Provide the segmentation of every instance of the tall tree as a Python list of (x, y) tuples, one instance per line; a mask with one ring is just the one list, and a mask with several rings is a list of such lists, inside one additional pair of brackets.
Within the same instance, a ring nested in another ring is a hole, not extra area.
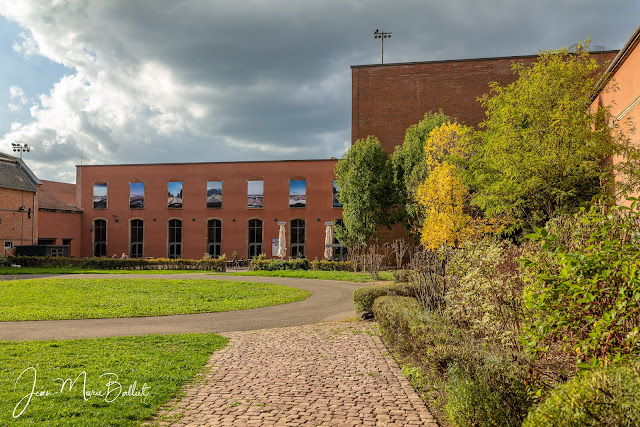
[(424, 216), (421, 233), (421, 243), (428, 249), (433, 250), (442, 245), (455, 247), (465, 240), (471, 239), (475, 234), (475, 221), (471, 214), (469, 191), (462, 179), (464, 167), (468, 156), (467, 151), (470, 144), (473, 132), (471, 128), (455, 123), (445, 123), (432, 131), (424, 145), (424, 164), (428, 172), (428, 177), (417, 189), (417, 200)]
[(423, 211), (417, 200), (416, 195), (419, 186), (427, 179), (428, 169), (425, 160), (424, 146), (431, 132), (441, 125), (455, 120), (440, 111), (436, 113), (427, 112), (419, 123), (413, 125), (407, 129), (403, 144), (396, 147), (391, 157), (393, 168), (393, 177), (399, 204), (405, 208), (399, 212), (399, 222), (403, 223), (411, 235), (416, 237), (420, 236), (424, 220)]
[(336, 237), (343, 244), (349, 245), (356, 242), (367, 245), (373, 240), (377, 240), (376, 231), (380, 226), (390, 226), (395, 222), (397, 201), (392, 175), (392, 166), (388, 155), (381, 147), (380, 142), (374, 137), (370, 136), (365, 139), (357, 140), (336, 165), (335, 172), (340, 190), (339, 199), (343, 206), (343, 214), (344, 230), (336, 228)]
[(606, 107), (590, 111), (591, 95), (601, 70), (599, 64), (583, 48), (571, 54), (565, 49), (540, 53), (537, 61), (529, 67), (522, 64), (513, 64), (513, 70), (519, 79), (504, 88), (495, 82), (490, 85), (490, 93), (480, 99), (487, 110), (487, 119), (482, 123), (481, 142), (474, 149), (470, 182), (475, 189), (474, 202), (489, 216), (507, 214), (515, 220), (509, 231), (514, 232), (543, 224), (555, 214), (575, 212), (579, 207), (588, 205), (594, 197), (610, 195), (611, 170), (607, 166), (612, 155), (628, 149), (628, 143), (616, 133), (612, 135), (601, 119), (608, 113)]

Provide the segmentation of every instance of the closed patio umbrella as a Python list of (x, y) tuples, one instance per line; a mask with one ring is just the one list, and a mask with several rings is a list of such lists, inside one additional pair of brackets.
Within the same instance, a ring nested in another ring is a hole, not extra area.
[(283, 259), (286, 257), (286, 250), (287, 252), (286, 243), (286, 235), (285, 224), (283, 223), (284, 224), (280, 224), (279, 233), (279, 246), (277, 254), (277, 256)]
[(332, 224), (327, 224), (326, 226), (325, 237), (325, 245), (324, 258), (331, 260), (333, 256), (333, 247), (326, 245), (332, 245), (333, 243), (333, 228)]

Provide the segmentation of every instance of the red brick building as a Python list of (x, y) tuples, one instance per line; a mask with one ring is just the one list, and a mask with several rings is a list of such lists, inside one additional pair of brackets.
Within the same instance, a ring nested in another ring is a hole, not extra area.
[(32, 245), (37, 242), (38, 228), (38, 200), (36, 196), (38, 187), (42, 184), (21, 159), (0, 153), (0, 252), (2, 256), (15, 253), (15, 247), (22, 245)]
[(37, 194), (38, 204), (38, 225), (37, 244), (42, 245), (61, 245), (68, 246), (68, 256), (80, 257), (82, 229), (81, 223), (83, 211), (76, 206), (76, 185), (51, 181), (43, 180)]
[(278, 252), (272, 248), (273, 239), (279, 239), (280, 224), (285, 225), (287, 256), (303, 256), (320, 259), (324, 257), (326, 223), (342, 217), (342, 209), (334, 202), (333, 187), (335, 159), (324, 160), (122, 165), (78, 166), (76, 179), (77, 207), (82, 210), (80, 255), (147, 257), (178, 257), (200, 259), (206, 252), (215, 256), (226, 254), (229, 259), (235, 250), (240, 258), (249, 258), (264, 252), (270, 257)]
[[(511, 67), (515, 63), (532, 64), (538, 57), (534, 55), (522, 56), (435, 61), (423, 62), (352, 66), (352, 142), (370, 135), (377, 136), (386, 152), (392, 153), (396, 145), (402, 145), (407, 128), (422, 120), (426, 112), (440, 110), (464, 124), (476, 127), (485, 117), (485, 110), (477, 99), (489, 92), (489, 83), (494, 81), (504, 86), (516, 80)], [(595, 58), (604, 64), (616, 57), (617, 51), (592, 52)]]

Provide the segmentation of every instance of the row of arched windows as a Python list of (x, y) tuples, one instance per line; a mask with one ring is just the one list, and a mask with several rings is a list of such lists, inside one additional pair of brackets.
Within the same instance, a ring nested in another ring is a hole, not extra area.
[[(182, 247), (183, 243), (182, 224), (182, 219), (169, 219), (168, 224), (167, 254), (168, 258), (181, 258), (183, 253)], [(291, 257), (304, 257), (306, 252), (306, 222), (302, 219), (295, 219), (290, 222)], [(248, 223), (248, 251), (247, 255), (250, 259), (263, 253), (263, 221), (259, 219), (250, 219)], [(144, 256), (144, 221), (140, 219), (132, 219), (129, 226), (130, 245), (129, 258), (140, 258)], [(218, 219), (207, 220), (207, 252), (213, 257), (220, 257), (222, 253), (222, 221)], [(107, 256), (107, 222), (103, 219), (95, 219), (93, 229), (93, 255), (97, 257)]]

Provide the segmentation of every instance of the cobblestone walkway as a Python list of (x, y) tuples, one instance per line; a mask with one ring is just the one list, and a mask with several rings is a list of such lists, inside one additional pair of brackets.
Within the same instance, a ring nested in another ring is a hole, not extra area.
[(186, 395), (183, 399), (159, 414), (151, 424), (167, 426), (284, 425), (290, 426), (303, 425), (333, 426), (356, 425), (416, 425), (437, 426), (429, 411), (403, 375), (378, 337), (370, 333), (373, 324), (360, 322), (333, 322), (320, 324), (224, 334), (231, 339), (227, 348), (214, 354), (209, 363), (210, 370)]

